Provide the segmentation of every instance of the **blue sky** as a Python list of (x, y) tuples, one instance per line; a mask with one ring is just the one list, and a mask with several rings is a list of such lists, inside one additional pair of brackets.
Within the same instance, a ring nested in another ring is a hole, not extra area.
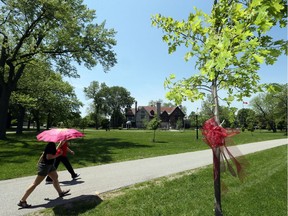
[[(84, 87), (88, 87), (92, 81), (104, 82), (109, 86), (121, 86), (127, 89), (137, 101), (139, 106), (143, 106), (148, 105), (148, 101), (161, 99), (166, 102), (165, 95), (167, 91), (163, 85), (165, 78), (172, 73), (176, 74), (177, 78), (186, 78), (196, 73), (194, 61), (184, 62), (184, 55), (187, 50), (181, 48), (172, 54), (168, 54), (167, 44), (162, 41), (163, 31), (151, 26), (151, 16), (159, 13), (165, 16), (170, 16), (176, 19), (186, 19), (195, 6), (201, 9), (206, 13), (210, 12), (213, 2), (212, 0), (187, 0), (183, 1), (175, 0), (96, 0), (84, 0), (84, 3), (91, 9), (96, 9), (97, 23), (106, 20), (106, 28), (114, 28), (117, 32), (116, 36), (117, 44), (114, 50), (117, 54), (118, 63), (108, 73), (104, 73), (101, 64), (90, 70), (82, 66), (77, 66), (80, 79), (64, 78), (74, 86), (78, 99), (86, 105), (81, 109), (82, 115), (86, 115), (88, 104), (92, 102), (86, 98), (83, 91)], [(286, 56), (282, 56), (273, 66), (263, 66), (259, 72), (262, 83), (268, 83), (272, 82), (283, 83), (287, 83), (287, 60)], [(187, 107), (187, 114), (201, 107), (201, 101), (195, 102), (186, 102), (182, 104)], [(273, 32), (276, 37), (287, 38), (287, 29), (278, 29)], [(241, 102), (236, 102), (231, 105), (241, 109), (243, 105)], [(248, 97), (245, 101), (249, 101)]]

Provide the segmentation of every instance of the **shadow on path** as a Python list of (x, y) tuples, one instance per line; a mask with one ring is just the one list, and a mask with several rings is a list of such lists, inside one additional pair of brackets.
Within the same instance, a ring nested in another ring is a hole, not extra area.
[(82, 184), (86, 181), (72, 180), (70, 181), (61, 181), (58, 183), (65, 185), (73, 185)]
[[(45, 198), (45, 200), (48, 200), (48, 203), (44, 204), (37, 205), (33, 205), (29, 208), (52, 208), (53, 211), (55, 215), (77, 215), (85, 212), (96, 207), (98, 205), (103, 201), (99, 196), (95, 195), (83, 195), (69, 199), (58, 198), (54, 199)], [(79, 200), (84, 201), (86, 201), (81, 205), (86, 205), (84, 206), (78, 206)], [(23, 208), (18, 208), (19, 211)], [(77, 208), (75, 208), (76, 203), (77, 204)]]

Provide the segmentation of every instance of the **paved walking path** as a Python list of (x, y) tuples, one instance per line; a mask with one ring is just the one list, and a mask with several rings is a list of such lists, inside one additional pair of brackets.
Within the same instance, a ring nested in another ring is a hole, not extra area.
[[(80, 178), (76, 181), (71, 181), (70, 174), (66, 171), (58, 171), (60, 184), (63, 189), (71, 189), (71, 195), (64, 197), (63, 199), (57, 198), (58, 194), (52, 185), (46, 185), (43, 181), (35, 190), (28, 199), (28, 203), (33, 204), (32, 208), (26, 209), (18, 209), (17, 203), (26, 189), (33, 181), (35, 176), (26, 177), (0, 181), (0, 216), (14, 216), (23, 215), (46, 208), (69, 202), (77, 199), (94, 196), (96, 191), (100, 193), (106, 192), (137, 183), (147, 181), (156, 178), (169, 175), (176, 173), (201, 167), (212, 164), (212, 152), (210, 149), (201, 151), (149, 158), (145, 159), (136, 160), (77, 169), (75, 171), (81, 174)], [(278, 139), (269, 141), (246, 144), (237, 146), (243, 155), (271, 148), (282, 145), (288, 145), (288, 139)]]

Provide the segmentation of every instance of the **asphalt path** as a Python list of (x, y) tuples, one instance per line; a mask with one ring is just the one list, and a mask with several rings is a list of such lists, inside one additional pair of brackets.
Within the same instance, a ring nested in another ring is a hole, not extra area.
[[(29, 204), (32, 204), (32, 208), (24, 209), (20, 209), (17, 205), (25, 190), (34, 180), (36, 176), (32, 176), (0, 181), (0, 216), (18, 216), (23, 215), (43, 209), (85, 198), (96, 196), (96, 194), (107, 192), (134, 184), (177, 173), (202, 167), (207, 165), (212, 164), (212, 152), (209, 148), (208, 150), (170, 155), (116, 163), (76, 169), (75, 172), (81, 174), (77, 180), (71, 180), (70, 174), (66, 171), (58, 171), (60, 185), (62, 189), (71, 189), (71, 194), (62, 198), (58, 198), (58, 194), (51, 184), (48, 185), (43, 182), (37, 187), (27, 200)], [(279, 146), (288, 144), (288, 139), (279, 139), (275, 140), (239, 145), (236, 147), (243, 155), (252, 153)]]

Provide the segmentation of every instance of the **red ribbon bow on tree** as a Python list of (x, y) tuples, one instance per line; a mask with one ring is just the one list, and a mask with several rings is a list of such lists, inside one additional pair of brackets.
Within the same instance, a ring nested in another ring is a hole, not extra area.
[[(243, 169), (241, 164), (239, 163), (228, 149), (226, 145), (229, 142), (234, 142), (229, 138), (231, 137), (239, 133), (240, 133), (240, 131), (235, 129), (226, 129), (222, 127), (216, 122), (215, 117), (213, 117), (205, 122), (203, 126), (202, 133), (204, 137), (204, 141), (210, 146), (212, 150), (214, 155), (214, 159), (213, 163), (214, 167), (214, 179), (216, 179), (219, 174), (217, 170), (219, 170), (220, 162), (218, 161), (223, 161), (225, 162), (226, 161), (228, 169), (233, 176), (237, 177), (238, 176), (241, 180), (243, 176)], [(217, 160), (216, 154), (216, 150), (219, 146), (220, 152), (220, 160)], [(236, 167), (236, 173), (232, 165), (229, 161), (228, 159), (232, 160)], [(222, 171), (226, 170), (225, 164), (221, 164)], [(227, 152), (228, 156), (228, 158), (227, 157), (225, 152)], [(223, 158), (226, 160), (224, 161)]]

